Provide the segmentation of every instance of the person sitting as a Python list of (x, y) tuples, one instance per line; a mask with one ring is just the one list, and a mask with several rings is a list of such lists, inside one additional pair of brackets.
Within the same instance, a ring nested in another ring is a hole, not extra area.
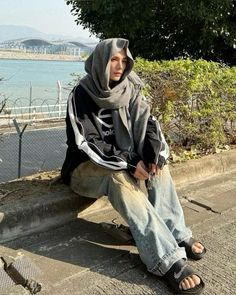
[[(63, 181), (70, 186), (73, 191), (80, 195), (93, 198), (97, 198), (106, 195), (114, 208), (123, 218), (127, 223), (134, 239), (141, 259), (150, 273), (163, 277), (176, 294), (198, 294), (204, 289), (204, 283), (200, 276), (193, 271), (187, 263), (187, 257), (196, 260), (201, 259), (206, 251), (205, 247), (199, 242), (193, 238), (191, 230), (186, 226), (182, 209), (166, 162), (169, 156), (169, 149), (157, 120), (150, 113), (150, 108), (142, 94), (143, 83), (140, 79), (132, 70), (134, 61), (128, 47), (129, 41), (122, 38), (111, 38), (100, 42), (85, 62), (86, 76), (82, 78), (69, 95), (66, 120), (67, 142), (68, 147), (61, 173)], [(144, 181), (147, 188), (146, 192), (140, 189), (139, 181)]]

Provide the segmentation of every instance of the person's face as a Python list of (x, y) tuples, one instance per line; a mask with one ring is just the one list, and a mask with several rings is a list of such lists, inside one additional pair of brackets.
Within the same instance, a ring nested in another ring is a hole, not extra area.
[(126, 67), (127, 63), (127, 57), (126, 53), (124, 49), (121, 50), (114, 55), (113, 55), (110, 60), (110, 81), (119, 81)]

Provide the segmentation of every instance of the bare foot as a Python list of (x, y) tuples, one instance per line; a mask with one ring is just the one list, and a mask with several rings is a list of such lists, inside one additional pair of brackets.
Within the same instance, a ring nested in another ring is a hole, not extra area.
[(200, 284), (201, 280), (200, 279), (197, 275), (192, 275), (188, 277), (181, 281), (180, 285), (179, 286), (180, 289), (183, 290), (191, 289)]
[[(199, 277), (196, 275), (192, 275), (181, 281), (180, 285), (180, 289), (186, 290), (189, 289), (193, 288), (198, 285), (199, 285), (201, 281)], [(202, 253), (204, 250), (204, 246), (199, 242), (195, 242), (194, 244), (193, 242), (192, 249), (193, 253)]]
[(195, 242), (194, 244), (193, 242), (192, 249), (193, 253), (202, 253), (204, 250), (204, 246), (199, 242)]

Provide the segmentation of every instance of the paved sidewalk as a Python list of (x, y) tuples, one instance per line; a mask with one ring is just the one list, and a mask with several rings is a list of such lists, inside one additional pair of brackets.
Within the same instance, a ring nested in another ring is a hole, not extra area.
[[(79, 214), (80, 217), (65, 224), (40, 233), (33, 233), (29, 236), (6, 242), (0, 246), (0, 255), (10, 255), (16, 258), (23, 255), (29, 259), (40, 269), (41, 273), (35, 277), (42, 285), (41, 295), (119, 295), (123, 294), (132, 295), (151, 294), (155, 295), (172, 294), (162, 280), (148, 273), (139, 258), (136, 247), (127, 244), (123, 241), (112, 237), (102, 230), (100, 222), (111, 222), (112, 219), (117, 218), (117, 222), (123, 222), (119, 216), (105, 201), (101, 200)], [(176, 179), (179, 196), (184, 209), (187, 223), (193, 230), (195, 236), (200, 238), (208, 250), (205, 258), (197, 262), (190, 262), (191, 266), (199, 272), (207, 285), (203, 295), (214, 295), (235, 294), (236, 283), (235, 279), (236, 275), (236, 184), (235, 151), (220, 157), (220, 171), (214, 165), (210, 167), (218, 173), (207, 172), (203, 162), (196, 160), (195, 168), (199, 162), (202, 172), (197, 174), (195, 170), (195, 176), (191, 183), (186, 182), (189, 178), (192, 162), (178, 166), (179, 172), (182, 168), (182, 179), (177, 172), (178, 177), (173, 177)], [(25, 295), (30, 293), (20, 286), (6, 288), (0, 288), (0, 295)], [(216, 157), (210, 157), (204, 161), (217, 162)], [(17, 216), (16, 222), (20, 222), (22, 214)], [(50, 210), (49, 214), (57, 213), (57, 210)], [(230, 161), (230, 165), (223, 166)], [(61, 213), (64, 208), (61, 204)], [(29, 212), (25, 215), (29, 218)], [(56, 214), (52, 220), (56, 220)], [(12, 221), (11, 225), (16, 228)]]

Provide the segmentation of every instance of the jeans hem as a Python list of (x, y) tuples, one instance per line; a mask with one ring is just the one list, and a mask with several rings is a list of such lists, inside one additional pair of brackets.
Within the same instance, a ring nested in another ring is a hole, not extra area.
[(178, 245), (179, 244), (184, 241), (189, 241), (192, 236), (192, 232), (191, 234), (179, 240), (177, 240)]
[(183, 259), (187, 260), (185, 249), (180, 248), (176, 248), (178, 249), (175, 249), (170, 253), (164, 256), (161, 260), (155, 267), (148, 271), (155, 275), (160, 276), (164, 276), (167, 271), (171, 268), (174, 263), (181, 259)]

